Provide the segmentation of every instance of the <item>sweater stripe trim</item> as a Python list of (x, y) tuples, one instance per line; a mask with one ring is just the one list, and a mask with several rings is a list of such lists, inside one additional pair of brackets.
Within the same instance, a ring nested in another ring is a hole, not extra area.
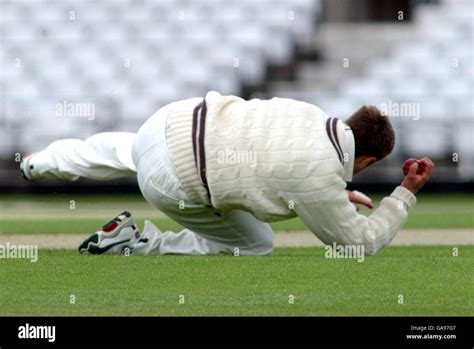
[(337, 131), (336, 128), (338, 119), (336, 118), (328, 118), (326, 122), (326, 131), (331, 142), (338, 156), (340, 162), (343, 164), (343, 153), (341, 149), (337, 135)]
[(206, 162), (204, 142), (205, 136), (205, 125), (207, 110), (206, 103), (204, 99), (193, 111), (192, 139), (193, 149), (196, 167), (202, 184), (206, 190), (210, 202), (211, 198), (206, 174)]
[(207, 112), (207, 106), (205, 100), (203, 100), (203, 104), (201, 109), (200, 130), (198, 137), (199, 153), (200, 165), (198, 169), (202, 182), (207, 192), (209, 200), (211, 201), (211, 198), (207, 179), (206, 170), (206, 161), (204, 141), (205, 141), (205, 123)]
[(192, 127), (192, 143), (194, 156), (196, 167), (198, 167), (197, 158), (196, 153), (197, 155), (197, 138), (196, 136), (197, 132), (198, 118), (198, 114), (202, 105), (202, 102), (195, 107), (193, 112)]
[(343, 163), (344, 156), (343, 156), (344, 154), (340, 145), (339, 138), (338, 140), (337, 128), (338, 118), (333, 118), (332, 128), (333, 134), (335, 138), (335, 142), (339, 152), (340, 156), (341, 163)]
[[(200, 145), (200, 138), (202, 127), (201, 121), (202, 119), (202, 103), (200, 103), (198, 111), (196, 121), (195, 121), (197, 125), (196, 132), (194, 135), (195, 142), (196, 146), (195, 159), (198, 173), (201, 178), (201, 171), (202, 163)], [(201, 180), (202, 182), (202, 177)]]

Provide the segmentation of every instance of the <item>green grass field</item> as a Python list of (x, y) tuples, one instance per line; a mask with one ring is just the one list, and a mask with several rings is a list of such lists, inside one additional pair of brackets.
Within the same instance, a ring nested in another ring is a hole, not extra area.
[[(179, 256), (82, 256), (72, 250), (40, 250), (38, 262), (32, 263), (28, 260), (0, 259), (0, 315), (474, 315), (474, 245), (458, 246), (458, 256), (453, 256), (453, 246), (414, 246), (410, 247), (390, 246), (374, 257), (368, 257), (360, 263), (353, 259), (328, 259), (324, 257), (325, 248), (276, 248), (274, 254), (268, 257), (216, 256), (201, 257)], [(67, 197), (63, 196), (0, 196), (0, 234), (74, 233), (89, 234), (118, 212), (129, 208), (141, 223), (145, 217), (151, 218), (160, 228), (176, 230), (179, 226), (155, 212), (140, 197), (118, 196), (114, 197), (92, 196)], [(425, 196), (421, 197), (406, 226), (412, 229), (474, 229), (474, 199), (467, 195), (445, 196)], [(272, 225), (275, 231), (292, 231), (305, 229), (298, 219)], [(70, 200), (74, 200), (75, 206), (72, 210)], [(403, 295), (403, 304), (398, 303)]]

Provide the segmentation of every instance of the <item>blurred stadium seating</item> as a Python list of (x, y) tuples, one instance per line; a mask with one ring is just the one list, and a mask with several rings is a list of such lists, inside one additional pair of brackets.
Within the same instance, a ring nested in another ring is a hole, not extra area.
[[(56, 138), (75, 137), (81, 138), (106, 130), (135, 131), (145, 119), (161, 106), (174, 100), (203, 95), (210, 89), (226, 94), (240, 94), (244, 86), (270, 86), (265, 91), (256, 91), (255, 96), (296, 98), (317, 104), (330, 114), (345, 118), (363, 104), (419, 103), (420, 119), (394, 118), (399, 137), (395, 156), (383, 166), (390, 173), (402, 157), (424, 155), (446, 160), (457, 151), (461, 160), (454, 172), (463, 180), (474, 180), (473, 113), (474, 70), (473, 65), (473, 6), (470, 0), (442, 1), (438, 4), (419, 5), (412, 24), (394, 24), (385, 32), (379, 30), (385, 26), (360, 23), (354, 31), (344, 23), (322, 26), (324, 6), (320, 0), (193, 0), (68, 1), (2, 0), (0, 19), (0, 80), (2, 84), (0, 158), (11, 159), (14, 153), (30, 152), (43, 147)], [(56, 110), (63, 103), (94, 104), (94, 117), (66, 116)], [(268, 66), (296, 66), (296, 80), (279, 82), (268, 80)], [(320, 47), (322, 60), (317, 62), (295, 61), (295, 47)], [(344, 57), (349, 57), (351, 69), (344, 69), (341, 62)]]
[[(135, 131), (144, 120), (161, 106), (174, 100), (204, 95), (206, 91), (214, 89), (226, 94), (239, 94), (242, 84), (255, 84), (265, 78), (265, 69), (268, 62), (276, 64), (289, 61), (296, 43), (310, 40), (314, 23), (320, 9), (320, 2), (311, 0), (255, 1), (251, 0), (199, 1), (184, 0), (162, 1), (102, 1), (98, 2), (64, 1), (2, 1), (0, 30), (2, 39), (2, 48), (0, 52), (1, 80), (5, 81), (4, 88), (1, 156), (8, 156), (17, 151), (30, 151), (43, 147), (56, 138), (71, 137), (83, 137), (97, 131), (121, 129)], [(72, 103), (94, 103), (96, 118), (93, 123), (76, 118), (66, 118), (56, 115), (56, 105), (65, 101)]]
[[(344, 118), (348, 117), (363, 104), (379, 106), (410, 104), (419, 109), (418, 115), (392, 115), (392, 120), (397, 130), (397, 142), (394, 156), (386, 161), (387, 176), (393, 176), (391, 168), (399, 166), (400, 161), (409, 157), (429, 156), (441, 164), (445, 179), (455, 177), (460, 180), (474, 180), (474, 4), (467, 0), (446, 0), (436, 4), (419, 5), (416, 9), (413, 23), (403, 26), (396, 24), (330, 24), (319, 39), (326, 42), (325, 50), (333, 51), (325, 61), (311, 64), (304, 69), (299, 82), (276, 82), (273, 87), (265, 96), (278, 95), (307, 101), (321, 106), (327, 113)], [(349, 66), (343, 69), (343, 60), (348, 57)]]

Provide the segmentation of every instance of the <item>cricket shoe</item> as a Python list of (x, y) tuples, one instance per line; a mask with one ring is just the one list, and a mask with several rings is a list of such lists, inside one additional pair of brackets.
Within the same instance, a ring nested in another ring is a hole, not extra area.
[(130, 213), (126, 211), (124, 211), (103, 226), (101, 231), (94, 233), (79, 246), (79, 253), (102, 254), (123, 254), (128, 255), (132, 253), (133, 247), (140, 239), (140, 232), (137, 226), (133, 220)]
[(24, 179), (28, 181), (34, 181), (38, 179), (34, 177), (33, 173), (34, 167), (31, 163), (32, 154), (27, 155), (25, 154), (22, 158), (22, 159), (20, 163), (20, 171)]

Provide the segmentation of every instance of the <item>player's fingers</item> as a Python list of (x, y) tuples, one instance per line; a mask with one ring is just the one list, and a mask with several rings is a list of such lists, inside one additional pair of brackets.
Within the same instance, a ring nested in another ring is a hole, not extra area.
[(348, 195), (349, 199), (352, 203), (358, 203), (358, 200), (356, 196), (355, 192), (347, 190)]
[(414, 163), (409, 167), (409, 171), (408, 172), (407, 177), (416, 177), (417, 172), (418, 168), (418, 163), (414, 162), (416, 163)]
[(362, 193), (357, 191), (353, 191), (353, 202), (356, 203), (361, 204), (371, 209), (373, 208), (373, 204), (371, 199), (369, 197)]
[(425, 157), (421, 159), (420, 160), (424, 167), (424, 170), (421, 176), (427, 180), (430, 178), (430, 175), (434, 167), (434, 164), (429, 158)]
[(430, 158), (426, 157), (424, 157), (419, 160), (419, 161), (423, 162), (426, 165), (430, 165), (434, 167), (434, 163), (433, 162)]
[(422, 161), (425, 166), (426, 167), (430, 169), (430, 170), (435, 167), (435, 164), (430, 160), (432, 159), (427, 158), (423, 158)]
[(365, 206), (371, 209), (373, 208), (373, 205), (371, 201), (369, 200), (364, 199), (360, 198), (358, 198), (351, 201), (352, 202), (356, 204), (360, 204)]
[(373, 207), (373, 204), (371, 200), (363, 200), (365, 201), (360, 203), (362, 204), (369, 208), (369, 209), (373, 209), (374, 205)]
[(427, 157), (423, 157), (425, 158), (421, 158), (419, 161), (423, 163), (423, 165), (431, 167), (434, 167), (435, 166), (433, 161), (431, 161), (431, 159)]

